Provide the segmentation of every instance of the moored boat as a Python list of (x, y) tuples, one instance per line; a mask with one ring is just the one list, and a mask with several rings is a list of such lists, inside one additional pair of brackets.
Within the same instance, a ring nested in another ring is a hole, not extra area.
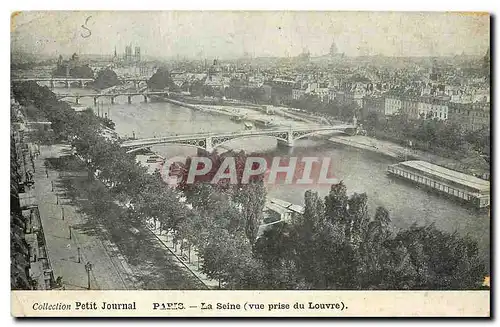
[(254, 124), (250, 122), (244, 122), (244, 125), (246, 130), (250, 130), (254, 129)]
[(407, 161), (389, 165), (387, 172), (391, 175), (399, 177), (427, 187), (459, 199), (471, 204), (475, 207), (480, 208), (490, 207), (490, 182), (476, 177), (445, 168), (428, 162), (415, 160), (416, 161)]

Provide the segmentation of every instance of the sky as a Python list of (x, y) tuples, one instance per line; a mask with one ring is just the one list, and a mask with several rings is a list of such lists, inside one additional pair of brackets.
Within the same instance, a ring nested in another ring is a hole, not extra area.
[[(47, 11), (43, 12), (27, 11), (13, 14), (11, 18), (11, 47), (13, 51), (22, 51), (40, 55), (98, 54), (113, 54), (115, 47), (122, 56), (126, 45), (139, 46), (143, 55), (162, 58), (176, 56), (192, 58), (229, 58), (240, 57), (246, 52), (254, 57), (269, 56), (296, 56), (307, 48), (313, 56), (326, 54), (334, 40), (339, 51), (349, 56), (364, 55), (411, 56), (442, 56), (459, 54), (484, 55), (489, 46), (490, 34), (489, 16), (485, 14), (459, 13), (387, 12), (330, 12), (284, 11), (280, 12), (236, 11), (217, 12), (211, 11), (102, 11), (98, 12), (82, 11)], [(82, 26), (86, 26), (91, 32), (91, 36)]]

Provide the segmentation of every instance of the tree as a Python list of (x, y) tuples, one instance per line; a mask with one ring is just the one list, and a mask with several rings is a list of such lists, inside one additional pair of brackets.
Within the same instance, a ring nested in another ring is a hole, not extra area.
[(375, 112), (369, 112), (366, 118), (365, 123), (366, 128), (371, 131), (376, 130), (379, 128), (379, 118), (377, 113)]
[(106, 69), (103, 69), (98, 72), (94, 82), (92, 84), (93, 87), (100, 90), (104, 89), (118, 85), (121, 85), (122, 82), (119, 79), (117, 75), (113, 70), (109, 68), (104, 68)]
[(44, 126), (37, 125), (32, 132), (32, 136), (34, 140), (36, 140), (39, 144), (46, 145), (50, 145), (54, 144), (55, 140), (55, 136), (53, 131), (44, 127)]
[(399, 232), (394, 240), (401, 242), (408, 250), (408, 254), (410, 262), (417, 267), (418, 274), (415, 277), (412, 288), (421, 289), (477, 289), (481, 283), (484, 277), (488, 274), (483, 263), (478, 254), (478, 248), (476, 243), (467, 238), (460, 238), (457, 233), (448, 233), (438, 230), (433, 224), (428, 226), (420, 227), (413, 225), (410, 229)]
[(370, 219), (368, 215), (367, 197), (365, 193), (359, 194), (354, 193), (348, 200), (348, 216), (346, 229), (348, 237), (352, 246), (356, 248), (359, 247), (364, 238)]
[(241, 234), (237, 235), (230, 235), (225, 229), (218, 229), (213, 231), (207, 245), (201, 250), (204, 260), (202, 270), (205, 273), (211, 278), (218, 280), (221, 286), (230, 289), (253, 288), (257, 287), (256, 277), (258, 269), (258, 264), (253, 258), (251, 252), (251, 248), (248, 243), (243, 240)]
[(469, 131), (469, 132), (465, 134), (465, 140), (472, 145), (473, 149), (485, 155), (489, 158), (491, 145), (490, 146), (491, 132), (490, 127), (486, 127), (481, 129), (473, 131)]
[(235, 192), (238, 196), (237, 202), (241, 204), (242, 208), (243, 219), (245, 223), (245, 234), (252, 245), (256, 241), (259, 226), (262, 222), (266, 196), (266, 191), (263, 182), (250, 182), (250, 183), (241, 187), (241, 192)]
[(157, 70), (147, 82), (148, 88), (155, 90), (162, 90), (167, 88), (172, 91), (178, 91), (179, 89), (175, 84), (172, 78), (171, 77), (169, 70), (163, 67)]
[(264, 289), (302, 289), (306, 288), (304, 279), (299, 273), (297, 266), (296, 253), (297, 245), (295, 241), (295, 231), (290, 224), (284, 222), (270, 226), (255, 243), (253, 252), (256, 259), (260, 261), (263, 267), (262, 272), (263, 273), (261, 287)]
[(195, 80), (191, 85), (190, 87), (190, 91), (192, 96), (202, 96), (203, 94), (204, 84), (204, 80)]
[(94, 73), (92, 69), (89, 65), (83, 65), (81, 66), (76, 66), (70, 69), (70, 76), (77, 78), (94, 78)]
[(331, 223), (335, 224), (339, 224), (342, 228), (346, 228), (347, 224), (347, 209), (348, 203), (347, 188), (342, 180), (337, 184), (332, 185), (328, 196), (325, 197), (325, 210), (327, 218)]
[(297, 262), (299, 271), (308, 283), (313, 284), (321, 272), (320, 261), (317, 257), (321, 254), (317, 250), (316, 235), (323, 228), (324, 222), (324, 205), (316, 192), (306, 191), (304, 198), (305, 200), (304, 215), (298, 216), (294, 222), (295, 231), (297, 236), (297, 252), (298, 258)]

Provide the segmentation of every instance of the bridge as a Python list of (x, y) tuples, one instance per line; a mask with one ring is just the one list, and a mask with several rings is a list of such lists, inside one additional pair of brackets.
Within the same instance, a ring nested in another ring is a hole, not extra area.
[[(81, 88), (85, 86), (89, 83), (96, 80), (93, 78), (84, 78), (62, 77), (34, 77), (30, 78), (13, 78), (11, 82), (26, 82), (30, 81), (41, 82), (49, 82), (51, 88), (54, 88), (55, 83), (64, 83), (66, 88), (70, 88), (72, 83), (76, 83)], [(149, 78), (143, 77), (119, 77), (118, 79), (123, 82), (133, 82), (136, 87), (142, 82), (147, 82)]]
[(55, 83), (64, 83), (66, 88), (70, 88), (71, 84), (72, 83), (76, 83), (81, 87), (85, 86), (86, 85), (91, 82), (95, 82), (93, 78), (83, 78), (61, 77), (37, 77), (35, 78), (14, 78), (13, 77), (12, 82), (26, 82), (30, 81), (41, 82), (50, 82), (50, 88), (54, 88)]
[(277, 139), (278, 143), (289, 147), (293, 147), (295, 141), (304, 138), (320, 133), (338, 132), (342, 132), (350, 135), (354, 135), (356, 131), (355, 125), (346, 124), (346, 125), (327, 126), (325, 125), (315, 126), (274, 129), (270, 129), (254, 131), (241, 131), (229, 133), (201, 133), (181, 135), (172, 135), (163, 137), (138, 139), (125, 141), (121, 144), (121, 147), (128, 148), (127, 153), (132, 153), (156, 145), (167, 144), (184, 145), (198, 148), (210, 152), (219, 147), (232, 140), (242, 138), (249, 138), (257, 136), (268, 136)]
[(60, 100), (66, 98), (74, 98), (76, 103), (79, 104), (79, 98), (90, 97), (94, 99), (94, 105), (97, 105), (98, 98), (105, 97), (109, 97), (111, 100), (111, 104), (114, 104), (116, 97), (121, 96), (128, 96), (128, 103), (131, 104), (132, 102), (132, 97), (140, 95), (144, 97), (144, 102), (148, 102), (148, 97), (155, 95), (160, 95), (167, 96), (170, 94), (166, 91), (151, 91), (149, 92), (126, 92), (110, 93), (88, 94), (58, 94), (56, 99)]

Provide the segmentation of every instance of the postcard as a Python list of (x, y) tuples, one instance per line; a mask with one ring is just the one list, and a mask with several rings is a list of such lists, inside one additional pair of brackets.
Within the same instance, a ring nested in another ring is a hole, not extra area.
[(490, 120), (490, 14), (469, 12), (146, 11), (18, 11), (11, 14), (10, 152), (11, 313), (19, 317), (490, 317), (490, 175), (491, 171)]

